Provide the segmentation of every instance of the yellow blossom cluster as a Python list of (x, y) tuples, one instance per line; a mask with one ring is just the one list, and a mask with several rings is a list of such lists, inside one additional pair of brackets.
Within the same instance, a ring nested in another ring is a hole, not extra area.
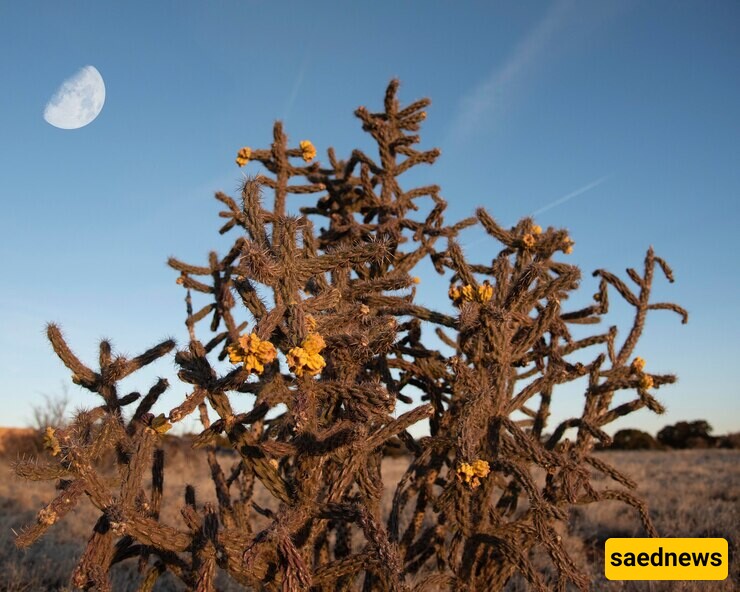
[(448, 295), (455, 305), (459, 305), (464, 301), (470, 302), (477, 301), (482, 304), (487, 302), (493, 297), (493, 287), (487, 280), (475, 289), (469, 284), (461, 287), (451, 286), (448, 292)]
[(457, 477), (473, 488), (480, 486), (480, 479), (485, 478), (490, 472), (490, 467), (488, 462), (483, 460), (478, 459), (471, 463), (467, 463), (463, 462), (458, 465), (457, 472)]
[(43, 439), (43, 443), (44, 447), (50, 451), (53, 457), (61, 452), (61, 447), (59, 442), (55, 435), (55, 429), (52, 427), (47, 427), (45, 431)]
[(254, 333), (240, 337), (238, 343), (231, 344), (227, 349), (231, 363), (244, 363), (244, 367), (249, 373), (254, 372), (260, 375), (264, 370), (264, 365), (272, 362), (276, 357), (277, 353), (275, 347), (268, 341), (262, 340)]
[(564, 254), (571, 254), (573, 251), (573, 245), (576, 243), (569, 238), (567, 238), (565, 242), (566, 242), (566, 244), (563, 250)]
[(325, 367), (326, 363), (320, 353), (326, 345), (324, 340), (320, 334), (316, 333), (310, 333), (303, 342), (300, 347), (294, 347), (288, 352), (287, 359), (291, 373), (292, 372), (299, 377), (306, 373), (311, 376), (317, 375)]
[(299, 145), (302, 152), (302, 157), (305, 162), (308, 162), (315, 158), (317, 152), (313, 144), (309, 140), (301, 141)]
[(654, 383), (652, 376), (647, 374), (643, 374), (640, 378), (639, 385), (641, 389), (645, 390), (649, 389), (653, 387)]
[(528, 233), (524, 235), (522, 240), (524, 244), (525, 248), (529, 249), (533, 248), (536, 242), (536, 239), (534, 235), (530, 233)]
[(245, 166), (249, 161), (251, 157), (251, 149), (248, 147), (244, 147), (239, 150), (236, 158), (236, 162), (239, 167)]
[(632, 373), (639, 375), (639, 388), (645, 390), (652, 388), (654, 385), (653, 377), (648, 374), (643, 373), (646, 363), (644, 359), (640, 357), (635, 357), (631, 363), (630, 368)]

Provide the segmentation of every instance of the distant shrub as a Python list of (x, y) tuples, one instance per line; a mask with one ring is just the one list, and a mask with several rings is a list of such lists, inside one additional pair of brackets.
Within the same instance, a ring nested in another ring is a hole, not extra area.
[(67, 385), (62, 385), (62, 394), (53, 395), (43, 394), (43, 401), (32, 406), (32, 427), (38, 431), (43, 432), (49, 427), (57, 429), (65, 427), (69, 421), (67, 414), (70, 400)]
[(718, 447), (726, 449), (740, 449), (740, 432), (735, 432), (722, 436), (718, 438)]
[(617, 431), (614, 436), (612, 446), (609, 448), (619, 450), (654, 450), (663, 448), (659, 442), (649, 433), (635, 429), (625, 429)]
[(658, 441), (669, 447), (678, 449), (701, 448), (710, 448), (715, 446), (715, 440), (710, 434), (712, 428), (709, 423), (703, 420), (697, 420), (690, 422), (681, 421), (673, 425), (667, 426), (660, 430), (657, 435)]

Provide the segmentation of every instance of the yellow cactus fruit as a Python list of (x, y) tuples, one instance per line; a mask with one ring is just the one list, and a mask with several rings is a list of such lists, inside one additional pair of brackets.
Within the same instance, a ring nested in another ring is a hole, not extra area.
[(490, 301), (493, 295), (493, 288), (487, 281), (480, 285), (477, 289), (477, 298), (479, 302), (484, 303)]
[(645, 374), (640, 378), (639, 387), (644, 390), (647, 390), (653, 387), (654, 383), (652, 376)]
[(299, 145), (302, 152), (302, 157), (305, 162), (310, 162), (316, 155), (316, 150), (312, 143), (307, 140), (303, 140), (305, 141), (301, 141)]
[(239, 150), (235, 161), (239, 167), (245, 166), (249, 161), (251, 157), (251, 149), (248, 147), (244, 147)]
[(635, 357), (631, 364), (631, 370), (636, 373), (639, 373), (643, 371), (646, 363), (644, 359), (640, 357)]
[(477, 458), (472, 464), (464, 462), (460, 463), (456, 471), (458, 478), (475, 489), (480, 485), (480, 479), (485, 478), (490, 472), (490, 466), (488, 462)]

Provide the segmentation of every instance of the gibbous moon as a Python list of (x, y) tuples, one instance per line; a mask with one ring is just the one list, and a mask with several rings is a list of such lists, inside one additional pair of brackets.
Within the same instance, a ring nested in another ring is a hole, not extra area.
[(76, 129), (88, 125), (98, 116), (103, 107), (105, 100), (105, 85), (102, 77), (95, 67), (88, 65), (79, 70), (76, 74), (64, 81), (45, 107), (43, 117), (49, 124), (62, 129)]

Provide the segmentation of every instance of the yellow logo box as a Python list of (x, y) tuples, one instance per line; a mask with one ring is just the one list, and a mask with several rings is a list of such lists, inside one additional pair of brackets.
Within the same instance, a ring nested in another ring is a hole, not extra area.
[(605, 545), (605, 577), (610, 580), (725, 580), (728, 575), (729, 561), (727, 540), (722, 538), (609, 538)]

